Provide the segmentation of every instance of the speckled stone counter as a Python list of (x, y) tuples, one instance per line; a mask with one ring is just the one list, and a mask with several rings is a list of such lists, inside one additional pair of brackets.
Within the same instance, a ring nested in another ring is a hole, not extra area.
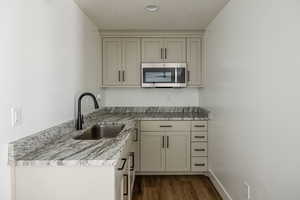
[(137, 120), (208, 120), (208, 111), (199, 107), (106, 107), (98, 111), (85, 116), (85, 120), (84, 129), (89, 127), (97, 123), (109, 123), (126, 124), (121, 133), (115, 138), (105, 138), (98, 140), (75, 140), (72, 138), (83, 133), (80, 131), (74, 130), (74, 121), (70, 121), (16, 141), (9, 144), (9, 164), (17, 166), (115, 166), (120, 156), (122, 150), (131, 134), (135, 132), (135, 125)]

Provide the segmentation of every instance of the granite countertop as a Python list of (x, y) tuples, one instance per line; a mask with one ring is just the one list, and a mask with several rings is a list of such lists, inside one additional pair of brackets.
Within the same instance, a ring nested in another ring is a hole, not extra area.
[(18, 140), (9, 144), (9, 164), (16, 166), (115, 166), (120, 157), (121, 152), (131, 134), (135, 133), (136, 120), (208, 120), (208, 111), (199, 107), (105, 107), (105, 108), (85, 116), (85, 120), (84, 129), (90, 127), (96, 123), (125, 124), (125, 126), (121, 133), (115, 138), (105, 138), (98, 140), (75, 140), (72, 138), (83, 133), (80, 131), (74, 130), (74, 122), (70, 121)]

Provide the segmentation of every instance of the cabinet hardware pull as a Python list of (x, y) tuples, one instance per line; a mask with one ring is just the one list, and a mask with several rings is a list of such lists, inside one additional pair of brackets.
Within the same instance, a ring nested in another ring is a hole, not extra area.
[(167, 128), (174, 127), (172, 125), (160, 125), (161, 128)]
[(194, 136), (194, 138), (204, 139), (206, 137), (204, 136)]
[[(128, 184), (129, 186), (128, 181), (128, 176), (129, 175), (125, 174), (122, 176), (124, 177), (123, 180), (123, 191), (124, 189), (123, 195), (126, 196), (128, 195)], [(124, 182), (126, 176), (126, 180), (124, 184)]]
[(165, 59), (167, 59), (167, 48), (165, 48)]
[(137, 142), (138, 140), (138, 128), (135, 128), (135, 137), (134, 142)]
[(123, 82), (125, 82), (125, 70), (123, 70), (122, 73), (123, 78)]
[(130, 155), (132, 159), (131, 162), (132, 162), (131, 165), (130, 170), (133, 171), (134, 171), (135, 165), (135, 156), (134, 152), (131, 152)]
[(162, 147), (163, 149), (165, 145), (164, 142), (165, 144), (164, 137), (165, 136), (162, 136)]
[(123, 163), (122, 165), (119, 169), (118, 167), (118, 170), (123, 170), (125, 166), (127, 159), (125, 158), (122, 159)]
[(202, 152), (206, 150), (204, 149), (194, 149), (194, 151), (196, 151), (200, 152), (201, 151)]
[(194, 125), (194, 127), (200, 128), (204, 128), (206, 126), (204, 125)]
[(190, 79), (190, 71), (188, 69), (187, 74), (187, 80), (189, 83)]
[(119, 73), (121, 73), (119, 69), (118, 74), (118, 80), (120, 83), (121, 79), (121, 74)]
[(163, 59), (163, 48), (161, 48), (161, 59)]
[(201, 164), (194, 164), (194, 166), (205, 166), (205, 164), (203, 163), (199, 163)]
[(167, 136), (167, 148), (169, 148), (169, 136)]

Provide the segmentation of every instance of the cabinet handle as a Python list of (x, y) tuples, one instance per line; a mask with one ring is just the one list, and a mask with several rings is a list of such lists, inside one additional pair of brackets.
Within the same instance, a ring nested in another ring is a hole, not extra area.
[(135, 137), (134, 142), (137, 142), (138, 140), (138, 128), (135, 128)]
[(167, 48), (165, 48), (165, 56), (164, 54), (166, 60), (167, 58)]
[(169, 136), (167, 136), (167, 148), (169, 148)]
[(174, 126), (171, 125), (160, 125), (161, 128), (170, 128)]
[(123, 163), (122, 165), (119, 169), (118, 167), (118, 170), (123, 170), (125, 166), (127, 159), (125, 158), (122, 159)]
[(133, 171), (134, 171), (135, 165), (135, 157), (134, 152), (131, 152), (130, 155), (132, 160), (130, 161), (132, 162), (131, 165), (130, 170)]
[(129, 175), (125, 174), (123, 176), (123, 191), (124, 189), (123, 195), (126, 196), (128, 195), (128, 176)]
[(161, 59), (163, 59), (163, 48), (161, 48)]
[(205, 136), (194, 136), (194, 138), (203, 139), (205, 139)]
[(121, 73), (119, 69), (118, 74), (118, 80), (120, 83), (121, 79)]
[(190, 79), (190, 71), (188, 69), (187, 74), (187, 80), (189, 83)]
[(204, 125), (194, 125), (194, 127), (199, 128), (204, 128), (206, 126)]
[(162, 147), (163, 149), (165, 145), (164, 142), (165, 144), (164, 136), (162, 136)]
[(194, 164), (194, 166), (205, 166), (205, 163), (201, 163), (199, 164)]
[(125, 82), (125, 70), (123, 70), (122, 73), (123, 78), (123, 82)]
[(204, 149), (194, 149), (194, 151), (200, 152), (204, 152), (206, 150)]

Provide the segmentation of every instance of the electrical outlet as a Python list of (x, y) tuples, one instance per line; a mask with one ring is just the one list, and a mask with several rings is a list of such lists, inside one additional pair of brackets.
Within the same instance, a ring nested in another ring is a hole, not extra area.
[(20, 108), (14, 107), (12, 108), (11, 109), (11, 123), (12, 127), (15, 127), (21, 125), (22, 121), (22, 109)]
[(250, 185), (246, 182), (244, 182), (245, 191), (245, 195), (247, 199), (248, 200), (252, 199), (251, 198), (251, 190)]

